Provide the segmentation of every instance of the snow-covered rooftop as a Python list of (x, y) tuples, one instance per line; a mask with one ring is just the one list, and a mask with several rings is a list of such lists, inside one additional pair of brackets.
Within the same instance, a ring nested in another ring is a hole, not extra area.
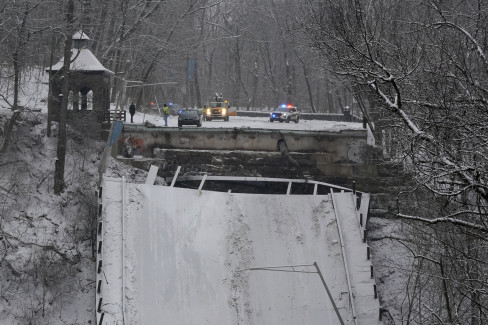
[[(79, 50), (73, 49), (71, 57), (72, 62), (70, 66), (70, 71), (82, 71), (103, 72), (114, 76), (114, 73), (103, 66), (95, 56), (89, 49), (83, 48)], [(63, 58), (50, 69), (46, 70), (56, 71), (60, 70), (63, 66), (64, 58)]]
[(74, 35), (73, 33), (72, 39), (75, 39), (80, 40), (78, 39), (85, 40), (90, 40), (90, 39), (87, 35), (87, 34), (80, 30), (81, 31), (77, 31)]

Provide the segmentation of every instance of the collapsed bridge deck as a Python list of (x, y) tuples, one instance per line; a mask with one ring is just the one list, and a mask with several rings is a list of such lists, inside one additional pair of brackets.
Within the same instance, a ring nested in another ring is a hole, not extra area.
[[(102, 196), (101, 223), (99, 237), (104, 239), (98, 256), (102, 269), (97, 297), (100, 303), (98, 316), (110, 323), (159, 324), (162, 319), (173, 324), (285, 324), (341, 324), (341, 320), (346, 324), (378, 324), (379, 300), (375, 299), (366, 247), (361, 237), (361, 225), (358, 216), (367, 213), (368, 195), (362, 192), (360, 205), (352, 192), (332, 192), (327, 195), (244, 194), (194, 190), (145, 184), (129, 184), (123, 179), (104, 178)], [(330, 294), (326, 292), (317, 273), (310, 268), (314, 261), (320, 266)], [(277, 267), (283, 267), (284, 272), (275, 272)]]

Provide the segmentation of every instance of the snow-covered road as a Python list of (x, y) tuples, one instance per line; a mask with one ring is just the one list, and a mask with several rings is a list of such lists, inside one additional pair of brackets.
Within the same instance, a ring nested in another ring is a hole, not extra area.
[(127, 260), (131, 265), (126, 269), (134, 269), (134, 282), (130, 282), (135, 291), (131, 324), (160, 324), (163, 318), (173, 324), (189, 325), (194, 324), (319, 324), (326, 320), (328, 324), (340, 324), (317, 274), (309, 274), (245, 270), (256, 267), (309, 264), (315, 261), (329, 271), (325, 275), (336, 300), (345, 314), (345, 299), (341, 300), (341, 292), (346, 290), (341, 285), (345, 283), (344, 273), (330, 199), (326, 196), (297, 196), (237, 194), (190, 190), (158, 186), (132, 186), (128, 185), (128, 202), (138, 202), (127, 207), (127, 246), (135, 249)]
[[(297, 123), (292, 122), (288, 123), (270, 122), (268, 117), (262, 117), (231, 116), (228, 122), (221, 120), (203, 121), (202, 128), (248, 128), (271, 129), (304, 130), (321, 130), (334, 132), (346, 129), (351, 130), (358, 130), (362, 129), (362, 123), (344, 122), (317, 120), (306, 120), (302, 119)], [(137, 112), (134, 116), (134, 123), (141, 124), (147, 121), (157, 126), (164, 126), (164, 121), (161, 116)], [(177, 116), (169, 116), (168, 121), (168, 127), (178, 127), (178, 121)], [(127, 111), (127, 123), (130, 124), (130, 116)], [(186, 128), (196, 128), (196, 126), (183, 126)]]

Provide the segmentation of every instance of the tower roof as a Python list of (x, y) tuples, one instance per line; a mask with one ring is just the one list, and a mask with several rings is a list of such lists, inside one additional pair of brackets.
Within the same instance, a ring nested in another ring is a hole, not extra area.
[[(75, 71), (98, 72), (102, 72), (110, 75), (114, 75), (114, 73), (103, 66), (89, 49), (83, 48), (79, 50), (73, 49), (72, 51), (71, 58), (70, 71)], [(56, 71), (60, 70), (63, 66), (64, 62), (64, 57), (59, 62), (46, 70), (47, 71)]]
[(90, 40), (86, 33), (85, 33), (81, 30), (80, 30), (73, 34), (72, 39), (75, 40)]

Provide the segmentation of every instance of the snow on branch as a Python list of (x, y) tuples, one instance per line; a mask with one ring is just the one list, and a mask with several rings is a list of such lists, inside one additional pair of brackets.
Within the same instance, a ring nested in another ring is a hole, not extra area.
[(469, 228), (488, 233), (488, 229), (478, 224), (462, 220), (450, 217), (445, 217), (430, 219), (425, 218), (416, 216), (412, 216), (403, 214), (397, 214), (395, 215), (399, 218), (417, 221), (430, 224), (444, 223), (448, 223), (459, 226), (463, 226)]
[(446, 107), (442, 105), (430, 102), (414, 100), (411, 100), (407, 101), (403, 101), (406, 103), (423, 106), (431, 108), (446, 110)]
[[(393, 101), (379, 88), (377, 79), (367, 82), (370, 86), (385, 103), (389, 109), (398, 114), (403, 121), (407, 126), (417, 137), (430, 143), (437, 147), (441, 147), (433, 136), (423, 131), (417, 126), (406, 112), (402, 109), (402, 105), (400, 93), (400, 90), (393, 75), (382, 65), (378, 62), (374, 61), (388, 76), (388, 78), (379, 78), (379, 79), (388, 83), (394, 88), (395, 94)], [(456, 162), (444, 155), (442, 155), (440, 160), (444, 165), (456, 170), (460, 177), (470, 184), (474, 184), (475, 181), (471, 175)], [(487, 191), (483, 188), (476, 185), (475, 190), (485, 197), (487, 196)]]
[(392, 76), (389, 80), (393, 85), (395, 87), (396, 93), (394, 100), (395, 101), (391, 101), (385, 93), (381, 90), (379, 88), (376, 83), (376, 80), (368, 83), (378, 95), (383, 99), (387, 106), (398, 114), (412, 132), (423, 139), (430, 141), (433, 141), (433, 137), (420, 130), (414, 122), (410, 118), (403, 109), (400, 108), (399, 91), (397, 87), (394, 83), (394, 79)]
[(438, 22), (433, 24), (433, 26), (443, 27), (444, 26), (460, 31), (463, 34), (471, 41), (476, 48), (478, 53), (484, 62), (487, 67), (488, 65), (488, 60), (486, 54), (484, 53), (482, 48), (475, 38), (466, 30), (463, 28), (451, 22), (444, 21), (446, 22)]

